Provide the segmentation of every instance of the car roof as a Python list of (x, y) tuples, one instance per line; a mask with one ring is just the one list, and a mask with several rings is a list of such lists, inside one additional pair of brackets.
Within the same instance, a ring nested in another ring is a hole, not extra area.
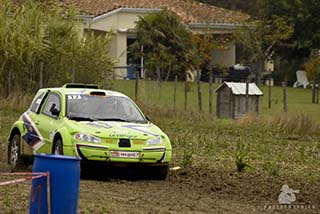
[(125, 97), (129, 97), (119, 92), (108, 90), (93, 88), (80, 88), (82, 87), (76, 88), (68, 88), (64, 86), (62, 87), (44, 88), (40, 89), (39, 92), (45, 91), (49, 90), (53, 92), (58, 92), (63, 95), (80, 94), (88, 94), (88, 95), (94, 92), (98, 94), (101, 93), (103, 93), (107, 96), (112, 96)]

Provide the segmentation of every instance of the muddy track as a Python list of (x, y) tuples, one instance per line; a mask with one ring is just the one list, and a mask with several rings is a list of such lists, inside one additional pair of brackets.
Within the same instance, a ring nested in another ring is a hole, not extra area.
[[(261, 213), (265, 212), (276, 213), (288, 213), (288, 210), (263, 210), (264, 205), (277, 205), (281, 186), (285, 183), (286, 184), (300, 190), (296, 203), (308, 205), (317, 205), (320, 200), (319, 183), (308, 184), (294, 180), (289, 180), (285, 178), (273, 177), (268, 177), (256, 174), (216, 171), (189, 168), (177, 171), (170, 172), (169, 178), (165, 181), (156, 181), (140, 180), (132, 181), (112, 179), (103, 181), (91, 180), (82, 180), (81, 183), (79, 213), (112, 213), (116, 212), (125, 213)], [(319, 209), (315, 210), (304, 210), (303, 213), (319, 213)], [(301, 213), (301, 210), (290, 210), (290, 213)]]
[[(291, 178), (275, 176), (271, 176), (255, 173), (239, 173), (232, 171), (220, 171), (212, 169), (198, 168), (189, 167), (175, 171), (170, 171), (169, 176), (165, 181), (148, 180), (145, 178), (137, 177), (133, 180), (130, 173), (126, 173), (126, 169), (107, 169), (111, 171), (102, 173), (97, 170), (95, 175), (89, 179), (82, 179), (80, 187), (79, 213), (97, 214), (104, 213), (267, 213), (320, 213), (320, 181), (316, 181), (309, 183), (302, 180)], [(281, 186), (286, 183), (291, 187), (300, 191), (297, 195), (297, 199), (296, 203), (307, 205), (316, 205), (317, 210), (263, 210), (264, 205), (277, 205)], [(4, 144), (0, 144), (0, 171), (8, 171), (9, 169), (6, 163), (6, 148)], [(29, 208), (24, 208), (26, 214)], [(29, 192), (29, 187), (24, 189)]]

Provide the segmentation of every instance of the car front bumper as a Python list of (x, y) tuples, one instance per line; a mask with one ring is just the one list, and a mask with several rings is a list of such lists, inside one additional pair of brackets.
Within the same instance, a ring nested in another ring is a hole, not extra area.
[(161, 165), (165, 163), (170, 163), (172, 155), (172, 151), (167, 149), (165, 146), (161, 146), (143, 147), (139, 150), (135, 150), (128, 148), (112, 148), (108, 146), (77, 143), (76, 142), (75, 146), (64, 146), (63, 150), (65, 155), (76, 156), (80, 158), (84, 161), (102, 161), (107, 162), (130, 163), (153, 164)]

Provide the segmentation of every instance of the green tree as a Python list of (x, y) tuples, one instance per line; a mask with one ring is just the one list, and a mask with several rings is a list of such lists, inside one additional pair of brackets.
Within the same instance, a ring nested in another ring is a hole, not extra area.
[(238, 31), (235, 35), (236, 40), (242, 44), (249, 51), (250, 55), (249, 62), (255, 64), (256, 79), (256, 83), (260, 86), (263, 72), (264, 72), (264, 62), (272, 58), (277, 51), (277, 47), (281, 42), (286, 40), (290, 38), (293, 32), (293, 28), (287, 20), (281, 17), (274, 16), (267, 19), (262, 19), (253, 21), (243, 25)]
[[(193, 46), (192, 43), (192, 34), (180, 20), (176, 15), (164, 8), (161, 12), (150, 14), (144, 17), (142, 17), (137, 21), (135, 30), (137, 35), (137, 41), (131, 46), (129, 51), (132, 51), (136, 57), (143, 57), (145, 63), (144, 68), (148, 76), (153, 76), (157, 79), (160, 89), (159, 94), (161, 98), (161, 82), (168, 79), (171, 74), (184, 74), (184, 71), (191, 65), (191, 54)], [(143, 51), (141, 51), (141, 47), (143, 47)]]

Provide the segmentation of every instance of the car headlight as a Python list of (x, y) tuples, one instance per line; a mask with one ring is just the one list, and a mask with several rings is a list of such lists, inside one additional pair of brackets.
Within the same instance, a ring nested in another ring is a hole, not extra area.
[(73, 135), (74, 139), (87, 142), (97, 143), (101, 143), (101, 139), (97, 137), (87, 134), (81, 133), (77, 133)]
[(160, 137), (162, 136), (158, 136), (154, 138), (152, 138), (146, 141), (147, 145), (156, 145), (164, 143), (163, 142), (162, 138)]

